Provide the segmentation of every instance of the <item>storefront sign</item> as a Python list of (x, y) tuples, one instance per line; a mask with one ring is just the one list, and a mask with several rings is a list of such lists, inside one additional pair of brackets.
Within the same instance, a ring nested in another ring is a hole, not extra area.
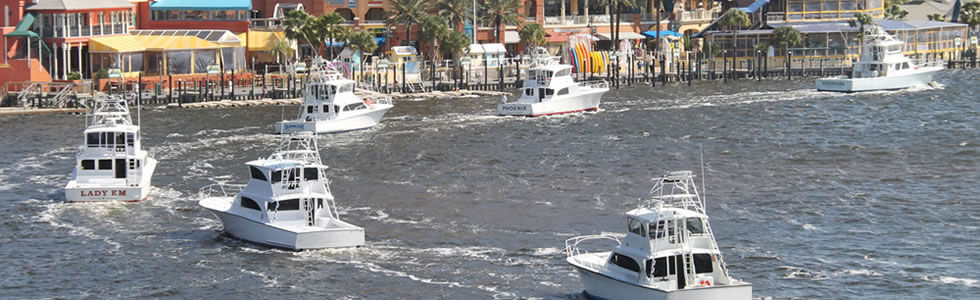
[(367, 5), (369, 7), (379, 7), (383, 6), (384, 2), (384, 0), (368, 0)]

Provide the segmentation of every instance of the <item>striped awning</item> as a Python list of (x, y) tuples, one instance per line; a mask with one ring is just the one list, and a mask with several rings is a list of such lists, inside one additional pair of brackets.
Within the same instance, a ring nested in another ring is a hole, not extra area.
[(132, 36), (97, 37), (90, 38), (89, 41), (90, 52), (95, 53), (116, 53), (139, 52), (145, 51), (147, 49), (141, 45), (139, 41), (135, 40)]
[(255, 31), (251, 31), (246, 34), (245, 33), (239, 34), (240, 39), (247, 42), (248, 51), (265, 52), (269, 51), (276, 40), (286, 40), (284, 32)]
[(188, 50), (201, 49), (213, 49), (222, 48), (222, 45), (193, 36), (152, 36), (126, 35), (128, 36), (100, 37), (90, 39), (90, 52), (96, 53), (103, 52), (115, 53), (140, 52), (149, 50), (156, 51)]

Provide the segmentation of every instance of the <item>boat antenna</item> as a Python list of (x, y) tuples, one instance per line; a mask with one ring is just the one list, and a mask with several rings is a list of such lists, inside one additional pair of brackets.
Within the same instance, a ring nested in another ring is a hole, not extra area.
[(703, 144), (699, 144), (700, 152), (700, 156), (702, 176), (701, 197), (703, 207), (702, 209), (706, 214), (706, 206), (707, 208), (705, 197), (706, 197), (705, 180), (706, 175), (705, 174), (704, 161), (704, 157)]

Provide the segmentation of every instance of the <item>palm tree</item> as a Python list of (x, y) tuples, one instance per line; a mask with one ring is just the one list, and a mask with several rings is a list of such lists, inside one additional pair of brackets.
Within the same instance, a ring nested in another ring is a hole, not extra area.
[[(484, 17), (492, 21), (493, 19), (494, 29), (499, 31), (500, 26), (504, 24), (519, 25), (522, 21), (518, 12), (518, 11), (522, 6), (519, 0), (486, 0), (484, 4)], [(497, 43), (501, 43), (503, 39), (503, 32), (498, 32), (497, 37)]]
[(960, 19), (960, 23), (968, 24), (969, 27), (975, 30), (980, 23), (980, 2), (975, 1), (963, 4)]
[(866, 25), (874, 23), (873, 17), (869, 14), (863, 13), (855, 13), (854, 15), (855, 19), (849, 21), (849, 25), (852, 27), (859, 27), (859, 31), (856, 37), (859, 39), (859, 43), (863, 43), (863, 39)]
[(469, 13), (472, 9), (471, 0), (439, 0), (434, 7), (438, 11), (438, 15), (448, 21), (450, 29), (451, 28), (458, 31), (464, 30), (462, 25), (467, 20), (471, 18)]
[[(450, 31), (448, 27), (440, 16), (434, 15), (428, 15), (421, 19), (419, 23), (420, 29), (418, 33), (418, 38), (419, 42), (431, 42), (432, 50), (431, 58), (435, 58), (436, 54), (437, 41), (445, 38)], [(425, 57), (425, 52), (419, 49), (423, 56), (423, 61)]]
[[(750, 26), (751, 22), (747, 14), (742, 10), (738, 8), (729, 8), (724, 14), (719, 21), (718, 24), (724, 27), (728, 30), (732, 31), (732, 45), (737, 46), (737, 33), (739, 29)], [(733, 67), (734, 69), (735, 49), (732, 50)]]
[(795, 46), (801, 44), (803, 41), (801, 33), (797, 30), (789, 26), (783, 26), (775, 29), (772, 35), (772, 41), (773, 45), (782, 48), (785, 56), (788, 51), (789, 46)]
[(360, 61), (359, 61), (361, 73), (363, 76), (364, 64), (369, 53), (373, 53), (377, 48), (377, 43), (373, 34), (367, 31), (358, 31), (356, 32), (352, 32), (348, 38), (348, 46), (353, 50), (360, 51)]
[(886, 19), (895, 20), (904, 20), (908, 14), (908, 11), (906, 11), (896, 4), (886, 5), (884, 13)]
[[(411, 26), (418, 23), (423, 17), (427, 15), (428, 5), (429, 2), (425, 0), (389, 0), (392, 9), (389, 13), (390, 18), (386, 21), (386, 25), (404, 24), (406, 31), (406, 41), (411, 41)], [(416, 49), (418, 45), (416, 40)]]
[(329, 59), (334, 59), (334, 50), (333, 43), (338, 40), (345, 40), (346, 36), (349, 31), (346, 27), (339, 25), (346, 21), (340, 14), (334, 12), (318, 17), (316, 21), (319, 28), (317, 28), (323, 32), (319, 32), (330, 39), (324, 41), (328, 43), (329, 55)]
[(269, 52), (275, 54), (277, 59), (277, 63), (279, 63), (281, 58), (287, 61), (291, 59), (294, 53), (294, 50), (291, 44), (288, 40), (278, 38), (273, 41), (270, 47)]
[(618, 46), (621, 9), (625, 8), (628, 9), (638, 7), (638, 0), (599, 0), (594, 3), (598, 7), (607, 7), (610, 15), (610, 34), (614, 49)]
[(536, 23), (528, 23), (521, 27), (518, 33), (520, 37), (520, 42), (525, 44), (531, 47), (535, 47), (546, 43), (546, 33), (543, 27)]
[(284, 28), (285, 35), (287, 39), (295, 41), (304, 41), (312, 46), (318, 45), (319, 43), (317, 38), (320, 37), (313, 30), (315, 19), (304, 11), (300, 10), (291, 10), (283, 20), (282, 24)]

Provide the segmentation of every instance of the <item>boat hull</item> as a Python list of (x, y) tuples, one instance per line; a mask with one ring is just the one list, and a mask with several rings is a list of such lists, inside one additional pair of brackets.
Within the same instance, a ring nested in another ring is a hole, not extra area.
[(595, 88), (574, 96), (570, 96), (566, 98), (557, 99), (536, 103), (523, 103), (519, 102), (509, 103), (503, 103), (498, 105), (498, 114), (510, 116), (528, 116), (532, 117), (598, 110), (602, 95), (609, 90), (606, 88)]
[(883, 77), (867, 78), (848, 78), (845, 76), (817, 79), (815, 84), (817, 91), (855, 92), (881, 90), (893, 90), (926, 85), (932, 82), (934, 75), (943, 69), (942, 67), (924, 67), (920, 72)]
[(364, 229), (338, 220), (330, 221), (341, 223), (347, 228), (326, 228), (299, 232), (290, 230), (270, 224), (256, 221), (249, 218), (212, 208), (201, 204), (222, 221), (225, 232), (236, 238), (251, 242), (285, 249), (296, 250), (355, 247), (365, 245)]
[(114, 184), (78, 183), (74, 177), (69, 181), (65, 188), (65, 192), (66, 202), (110, 202), (114, 201), (133, 202), (138, 202), (144, 200), (148, 197), (150, 191), (152, 176), (157, 162), (154, 158), (146, 157), (146, 164), (142, 169), (144, 173), (138, 186), (129, 186), (124, 183)]
[(375, 104), (375, 108), (366, 110), (363, 112), (355, 111), (350, 115), (331, 120), (309, 121), (298, 120), (286, 121), (280, 121), (275, 124), (275, 132), (278, 134), (287, 134), (305, 131), (328, 134), (371, 128), (379, 124), (385, 113), (391, 109), (394, 105), (386, 104)]
[(691, 288), (679, 290), (666, 291), (626, 282), (603, 275), (591, 269), (574, 264), (570, 259), (569, 262), (578, 272), (585, 288), (585, 293), (592, 299), (607, 299), (611, 300), (622, 299), (672, 300), (690, 299), (707, 300), (748, 300), (752, 299), (752, 290), (750, 284), (746, 284)]

